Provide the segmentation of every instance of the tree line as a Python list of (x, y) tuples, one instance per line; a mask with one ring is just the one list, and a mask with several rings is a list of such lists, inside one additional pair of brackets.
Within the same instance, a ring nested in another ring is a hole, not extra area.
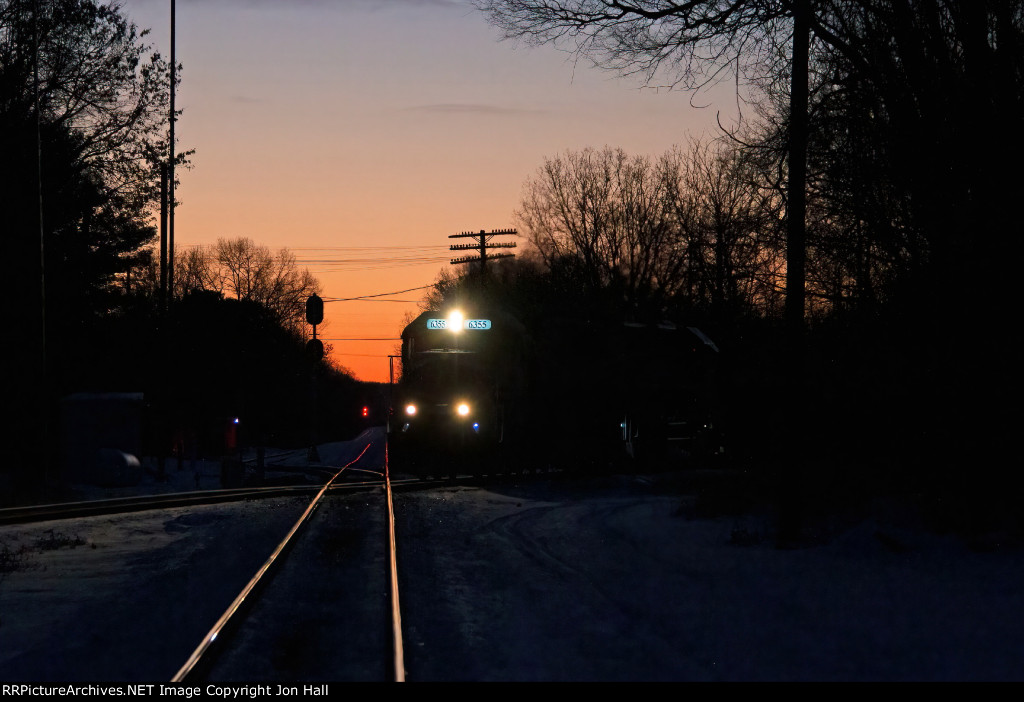
[[(683, 271), (660, 269), (645, 255), (668, 247), (661, 233), (666, 226), (675, 228), (674, 244), (696, 242), (699, 250), (715, 239), (696, 231), (690, 217), (720, 217), (716, 226), (740, 225), (760, 237), (755, 248), (784, 253), (785, 243), (767, 234), (787, 218), (788, 147), (795, 137), (790, 128), (791, 48), (797, 10), (806, 13), (810, 38), (807, 149), (808, 311), (820, 316), (839, 310), (869, 311), (925, 288), (926, 296), (942, 295), (943, 304), (985, 313), (995, 307), (992, 286), (1003, 285), (1012, 293), (1012, 269), (1003, 253), (1014, 229), (1016, 180), (1003, 166), (1020, 161), (1020, 140), (997, 137), (1024, 121), (1021, 96), (1024, 78), (1024, 5), (1019, 0), (919, 3), (898, 0), (735, 2), (670, 2), (666, 0), (567, 0), (539, 3), (528, 0), (489, 0), (476, 3), (507, 37), (531, 44), (554, 44), (588, 58), (599, 67), (642, 78), (648, 84), (696, 89), (725, 77), (744, 85), (745, 116), (717, 143), (694, 144), (686, 153), (670, 152), (652, 164), (609, 148), (549, 158), (529, 184), (519, 216), (547, 261), (567, 252), (588, 270), (603, 264), (606, 276), (624, 275), (626, 288), (648, 285), (655, 274), (665, 280), (658, 291), (671, 294)], [(783, 270), (761, 260), (758, 293), (746, 301), (772, 314), (766, 283)], [(591, 204), (616, 200), (623, 216), (643, 233), (634, 236)], [(750, 246), (722, 230), (717, 266), (729, 268), (728, 254)], [(552, 218), (560, 218), (572, 250), (567, 250), (559, 233), (549, 234)], [(748, 260), (729, 276), (736, 285), (751, 274)], [(720, 298), (726, 293), (712, 274), (704, 283)], [(728, 199), (742, 204), (739, 212), (727, 213)], [(708, 265), (693, 254), (691, 267)], [(704, 202), (683, 202), (686, 197), (706, 198)]]
[(752, 313), (775, 314), (780, 306), (784, 250), (773, 224), (776, 203), (757, 184), (754, 171), (741, 153), (721, 142), (694, 142), (687, 148), (676, 147), (655, 159), (628, 155), (622, 148), (585, 149), (548, 158), (524, 186), (524, 196), (515, 216), (535, 254), (547, 269), (572, 278), (570, 285), (586, 299), (612, 294), (620, 300), (623, 314), (655, 321), (672, 309), (688, 308), (713, 315), (744, 309)]
[[(170, 434), (199, 406), (205, 421), (247, 409), (265, 434), (280, 419), (279, 439), (300, 444), (309, 440), (307, 406), (310, 374), (320, 374), (332, 388), (351, 388), (353, 381), (342, 371), (304, 356), (303, 304), (320, 285), (286, 250), (273, 253), (248, 239), (220, 240), (208, 250), (188, 249), (174, 261), (175, 274), (170, 306), (162, 299), (157, 220), (162, 208), (169, 153), (170, 64), (116, 3), (93, 0), (0, 0), (0, 234), (6, 247), (3, 296), (10, 341), (7, 367), (13, 415), (8, 427), (14, 454), (0, 478), (20, 490), (40, 490), (58, 462), (59, 398), (73, 392), (145, 392), (150, 414), (165, 423), (150, 434), (150, 451), (168, 451)], [(192, 151), (175, 144), (174, 161), (178, 173), (191, 166)]]
[[(1017, 369), (1015, 335), (1018, 165), (1024, 146), (1014, 135), (1024, 124), (1024, 4), (1018, 0), (915, 2), (896, 0), (671, 1), (667, 0), (478, 0), (475, 5), (510, 39), (531, 45), (551, 44), (607, 69), (652, 85), (697, 90), (725, 79), (735, 83), (743, 112), (736, 124), (723, 124), (721, 139), (688, 143), (652, 159), (607, 146), (549, 156), (527, 181), (516, 217), (531, 250), (514, 263), (493, 266), (495, 276), (475, 295), (501, 297), (535, 320), (554, 313), (606, 321), (698, 320), (714, 331), (730, 359), (730, 389), (738, 422), (762, 454), (774, 435), (789, 431), (777, 417), (794, 362), (783, 326), (787, 298), (802, 302), (800, 373), (805, 442), (813, 455), (830, 456), (830, 470), (811, 461), (800, 470), (838, 478), (834, 458), (856, 459), (866, 482), (973, 502), (962, 519), (1005, 519), (1010, 510), (1002, 498), (1020, 486), (1015, 471), (1006, 469), (998, 448), (1012, 441), (1011, 416), (993, 408), (1014, 406)], [(425, 304), (465, 295), (479, 280), (447, 274)], [(792, 191), (794, 163), (803, 166), (802, 186)], [(793, 101), (806, 74), (806, 106)], [(794, 50), (803, 43), (808, 51), (802, 62)], [(567, 347), (565, 359), (580, 357)]]

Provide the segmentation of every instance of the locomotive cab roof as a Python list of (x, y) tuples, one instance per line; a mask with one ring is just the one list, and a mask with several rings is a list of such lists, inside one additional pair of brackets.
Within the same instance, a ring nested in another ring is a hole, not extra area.
[(502, 345), (523, 336), (524, 327), (517, 319), (506, 313), (495, 310), (485, 312), (478, 310), (457, 315), (436, 310), (431, 310), (422, 313), (404, 328), (401, 336), (403, 347), (408, 353), (453, 352), (472, 353)]

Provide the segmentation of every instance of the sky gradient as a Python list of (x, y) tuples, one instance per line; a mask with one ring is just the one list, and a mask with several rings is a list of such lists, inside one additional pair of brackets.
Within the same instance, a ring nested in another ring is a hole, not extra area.
[[(716, 112), (736, 114), (730, 85), (702, 94), (641, 87), (640, 82), (596, 69), (553, 47), (530, 48), (504, 40), (479, 12), (460, 0), (176, 0), (176, 55), (183, 68), (176, 106), (185, 111), (175, 127), (180, 149), (195, 148), (192, 170), (179, 170), (178, 208), (175, 215), (175, 249), (245, 236), (274, 250), (286, 247), (322, 282), (326, 318), (317, 335), (333, 346), (332, 358), (363, 381), (388, 381), (388, 355), (396, 353), (400, 331), (425, 290), (363, 301), (346, 299), (429, 286), (448, 263), (451, 234), (513, 227), (523, 183), (550, 156), (587, 147), (620, 146), (630, 153), (656, 156), (692, 137), (717, 135)], [(170, 53), (170, 0), (123, 0), (124, 11), (139, 27), (153, 30), (146, 40), (167, 57)]]

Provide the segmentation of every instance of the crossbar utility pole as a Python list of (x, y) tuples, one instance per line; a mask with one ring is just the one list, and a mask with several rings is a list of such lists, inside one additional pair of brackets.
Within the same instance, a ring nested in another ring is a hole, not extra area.
[(467, 232), (449, 236), (449, 238), (462, 238), (471, 237), (477, 239), (477, 243), (471, 244), (455, 244), (450, 246), (451, 251), (476, 249), (479, 255), (465, 256), (449, 260), (451, 264), (458, 264), (475, 262), (479, 261), (481, 266), (481, 277), (486, 276), (486, 261), (496, 259), (514, 257), (513, 253), (498, 253), (494, 254), (488, 253), (489, 250), (514, 248), (518, 245), (514, 242), (504, 243), (489, 243), (494, 236), (511, 235), (517, 235), (516, 229), (506, 229), (502, 230), (493, 230), (488, 233), (481, 229), (479, 233)]

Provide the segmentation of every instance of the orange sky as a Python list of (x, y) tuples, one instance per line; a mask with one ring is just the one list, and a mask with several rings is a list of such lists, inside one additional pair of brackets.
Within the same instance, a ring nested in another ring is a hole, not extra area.
[[(176, 0), (176, 54), (184, 67), (177, 105), (185, 111), (176, 128), (180, 148), (196, 148), (192, 170), (181, 172), (174, 234), (177, 248), (246, 236), (273, 249), (287, 247), (322, 281), (326, 320), (318, 335), (334, 347), (333, 359), (363, 380), (387, 381), (389, 353), (394, 355), (405, 316), (416, 311), (422, 290), (388, 297), (405, 302), (332, 301), (431, 285), (449, 258), (449, 234), (512, 227), (523, 183), (550, 155), (604, 144), (655, 156), (692, 136), (716, 135), (715, 112), (736, 113), (730, 86), (695, 98), (682, 91), (641, 89), (638, 82), (601, 71), (551, 47), (529, 48), (498, 41), (498, 32), (462, 0)], [(124, 0), (124, 11), (141, 27), (153, 28), (148, 41), (168, 56), (170, 0)]]

